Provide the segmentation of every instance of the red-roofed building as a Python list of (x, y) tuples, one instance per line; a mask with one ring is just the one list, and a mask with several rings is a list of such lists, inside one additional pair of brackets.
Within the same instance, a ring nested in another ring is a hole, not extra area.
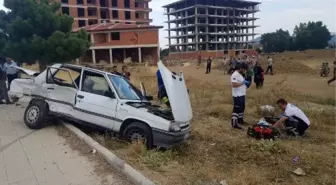
[(160, 49), (159, 42), (159, 32), (160, 26), (144, 25), (129, 24), (117, 23), (102, 23), (100, 24), (92, 25), (80, 28), (73, 29), (73, 31), (77, 31), (80, 29), (84, 29), (88, 32), (90, 36), (90, 40), (92, 44), (86, 58), (88, 61), (91, 57), (94, 64), (102, 60), (112, 63), (116, 61), (122, 61), (127, 58), (131, 58), (133, 61), (137, 61), (141, 63), (144, 59), (147, 59), (157, 63), (159, 56)]
[(134, 61), (142, 62), (147, 59), (157, 62), (159, 58), (160, 49), (159, 44), (159, 29), (164, 27), (149, 25), (152, 21), (149, 17), (149, 13), (152, 11), (148, 5), (151, 0), (57, 0), (61, 2), (61, 12), (64, 14), (68, 14), (74, 18), (73, 31), (75, 32), (80, 29), (84, 29), (88, 32), (90, 36), (89, 38), (92, 44), (87, 54), (84, 58), (85, 61), (90, 61), (91, 59), (93, 63), (97, 63), (102, 60), (112, 63), (118, 61), (120, 62), (127, 58), (131, 58)]

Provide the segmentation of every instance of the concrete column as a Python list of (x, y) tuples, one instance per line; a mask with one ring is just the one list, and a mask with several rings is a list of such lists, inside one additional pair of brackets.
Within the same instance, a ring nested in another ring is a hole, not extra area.
[(111, 32), (106, 33), (108, 34), (108, 42), (111, 42), (112, 38), (111, 37)]
[(113, 54), (112, 49), (109, 49), (110, 63), (111, 64), (113, 64)]
[(138, 49), (138, 53), (139, 63), (142, 63), (142, 51), (140, 47)]
[(199, 44), (198, 46), (199, 41), (198, 28), (197, 24), (198, 20), (197, 13), (198, 10), (196, 6), (195, 8), (195, 16), (196, 14), (195, 19), (195, 36), (196, 42), (195, 40), (196, 46), (196, 51), (200, 50), (199, 49)]
[(95, 51), (96, 50), (92, 49), (92, 60), (94, 64), (96, 64), (96, 60)]
[(91, 33), (90, 35), (91, 41), (91, 43), (95, 43), (94, 38), (94, 33)]
[(123, 58), (125, 61), (126, 57), (126, 49), (123, 49)]

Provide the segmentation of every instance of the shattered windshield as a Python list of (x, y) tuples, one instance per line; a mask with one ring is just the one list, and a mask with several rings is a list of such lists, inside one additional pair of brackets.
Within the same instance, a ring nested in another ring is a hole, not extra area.
[(137, 89), (130, 83), (122, 77), (113, 75), (109, 75), (109, 79), (110, 79), (118, 95), (121, 99), (134, 100), (140, 100), (144, 99), (142, 95), (138, 89)]

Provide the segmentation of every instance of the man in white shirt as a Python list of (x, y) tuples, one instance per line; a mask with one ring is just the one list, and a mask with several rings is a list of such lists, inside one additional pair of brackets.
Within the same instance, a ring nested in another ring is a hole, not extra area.
[(251, 83), (245, 80), (243, 76), (246, 72), (248, 68), (247, 64), (243, 63), (239, 64), (237, 64), (236, 69), (232, 75), (231, 76), (232, 92), (234, 107), (233, 106), (233, 111), (231, 119), (231, 126), (236, 129), (242, 129), (240, 125), (244, 123), (245, 100), (246, 92), (246, 88), (250, 86)]
[(267, 75), (270, 70), (271, 75), (273, 75), (273, 59), (270, 57), (268, 57), (268, 66), (266, 72)]
[(12, 81), (17, 78), (18, 78), (18, 69), (17, 69), (12, 66), (18, 66), (16, 62), (14, 62), (14, 60), (12, 58), (8, 57), (6, 59), (7, 62), (4, 64), (3, 69), (6, 73), (7, 74), (8, 86), (8, 90), (10, 90), (10, 86)]
[(310, 122), (308, 118), (301, 109), (300, 109), (294, 105), (289, 103), (288, 104), (286, 100), (282, 99), (281, 99), (276, 102), (279, 107), (283, 112), (283, 113), (280, 118), (273, 126), (279, 128), (285, 128), (287, 131), (287, 133), (293, 136), (302, 136), (309, 127), (310, 126)]

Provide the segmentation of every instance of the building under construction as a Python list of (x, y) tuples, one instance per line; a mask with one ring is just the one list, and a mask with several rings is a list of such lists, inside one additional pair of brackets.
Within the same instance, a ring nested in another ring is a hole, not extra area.
[(168, 35), (170, 55), (169, 56), (170, 59), (186, 58), (197, 58), (198, 54), (204, 57), (221, 57), (227, 54), (234, 55), (244, 51), (248, 48), (248, 44), (253, 40), (256, 34), (254, 29), (258, 26), (255, 23), (256, 19), (255, 15), (259, 10), (259, 2), (240, 0), (181, 0), (164, 6), (165, 10), (165, 14), (169, 18), (166, 22), (168, 25)]

